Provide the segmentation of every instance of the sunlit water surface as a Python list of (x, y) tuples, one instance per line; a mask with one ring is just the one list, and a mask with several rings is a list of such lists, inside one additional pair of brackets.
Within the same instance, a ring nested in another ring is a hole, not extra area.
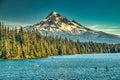
[[(120, 80), (120, 54), (79, 54), (77, 55), (72, 55), (58, 56), (54, 56), (46, 58), (36, 59), (16, 60), (0, 60), (0, 80), (50, 80), (48, 79), (55, 80)], [(109, 71), (107, 71), (106, 72), (105, 67), (108, 66)], [(98, 67), (98, 69), (96, 72), (95, 67)]]

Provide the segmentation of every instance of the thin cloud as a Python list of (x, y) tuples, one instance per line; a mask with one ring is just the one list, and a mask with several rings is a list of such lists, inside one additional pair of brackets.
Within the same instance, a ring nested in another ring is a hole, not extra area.
[(89, 26), (89, 28), (94, 30), (101, 31), (108, 33), (119, 35), (120, 35), (120, 26), (113, 26), (101, 25), (97, 25), (99, 24), (95, 25)]
[(3, 21), (4, 25), (9, 26), (24, 26), (22, 27), (27, 26), (32, 24), (23, 23), (13, 22), (1, 20), (2, 23)]

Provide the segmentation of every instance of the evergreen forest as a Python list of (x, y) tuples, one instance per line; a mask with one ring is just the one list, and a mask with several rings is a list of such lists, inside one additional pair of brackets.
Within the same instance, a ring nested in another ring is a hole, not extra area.
[(39, 58), (46, 57), (54, 55), (64, 55), (79, 54), (98, 53), (116, 53), (120, 52), (120, 44), (110, 44), (104, 43), (86, 42), (82, 42), (76, 41), (76, 42), (71, 40), (59, 38), (58, 37), (46, 36), (41, 35), (37, 30), (31, 31), (26, 31), (22, 26), (20, 29), (14, 28), (16, 29), (9, 29), (9, 27), (5, 27), (1, 22), (0, 25), (0, 59), (22, 59), (35, 58)]

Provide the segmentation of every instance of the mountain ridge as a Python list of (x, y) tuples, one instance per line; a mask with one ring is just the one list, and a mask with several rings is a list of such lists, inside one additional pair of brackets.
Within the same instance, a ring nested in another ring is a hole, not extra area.
[(52, 12), (44, 19), (38, 23), (28, 27), (25, 28), (29, 30), (37, 29), (41, 34), (45, 35), (45, 34), (47, 31), (48, 35), (53, 36), (57, 36), (62, 38), (66, 38), (76, 41), (78, 40), (83, 42), (87, 41), (88, 43), (88, 41), (99, 42), (114, 43), (120, 43), (120, 36), (112, 34), (108, 34), (108, 33), (102, 31), (98, 31), (90, 29), (82, 25), (74, 20), (70, 20), (65, 17), (61, 15), (57, 12), (54, 11)]

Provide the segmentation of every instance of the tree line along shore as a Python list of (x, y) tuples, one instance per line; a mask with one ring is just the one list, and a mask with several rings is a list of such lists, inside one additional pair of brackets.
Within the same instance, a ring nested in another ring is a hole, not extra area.
[(0, 59), (22, 59), (35, 58), (39, 58), (46, 57), (54, 55), (63, 55), (78, 54), (95, 53), (119, 53), (120, 51), (120, 44), (112, 44), (102, 43), (88, 42), (84, 42), (68, 40), (67, 38), (63, 39), (59, 37), (45, 36), (41, 35), (37, 30), (31, 31), (26, 31), (22, 26), (20, 29), (14, 28), (16, 29), (11, 29), (8, 27), (6, 27), (0, 23)]

